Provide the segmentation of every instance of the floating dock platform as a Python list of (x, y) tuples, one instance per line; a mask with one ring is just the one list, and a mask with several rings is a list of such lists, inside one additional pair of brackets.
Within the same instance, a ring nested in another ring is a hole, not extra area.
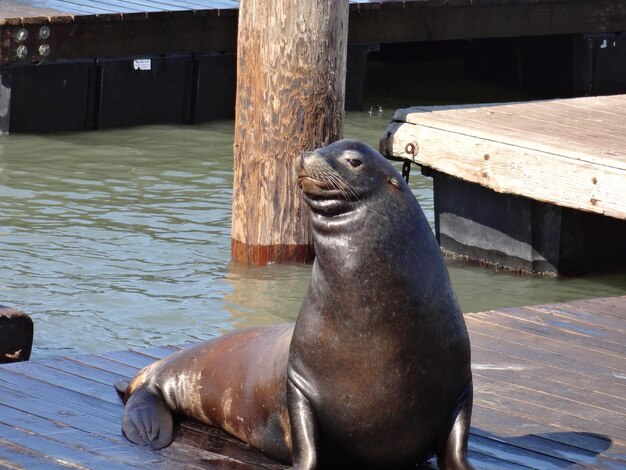
[[(549, 305), (504, 309), (466, 315), (472, 345), (475, 397), (470, 443), (470, 459), (480, 470), (569, 469), (626, 469), (626, 348), (626, 296)], [(122, 435), (120, 429), (123, 407), (112, 384), (121, 377), (130, 378), (142, 367), (179, 348), (161, 347), (18, 363), (0, 366), (0, 468), (175, 469), (179, 468), (251, 470), (256, 469), (277, 470), (286, 468), (218, 430), (189, 422), (181, 423), (173, 445), (161, 451), (153, 451), (129, 443)], [(434, 462), (422, 468), (435, 469)]]
[(522, 271), (566, 275), (626, 268), (626, 95), (491, 105), (432, 107), (417, 107), (398, 110), (380, 141), (381, 152), (388, 157), (416, 162), (434, 179), (435, 220), (437, 236), (443, 249), (455, 254)]
[[(195, 123), (234, 117), (238, 0), (22, 0), (0, 0), (0, 134), (11, 132), (64, 132), (148, 124), (175, 123)], [(535, 71), (542, 68), (526, 57), (535, 57), (536, 44), (527, 52), (520, 38), (533, 38), (550, 35), (567, 39), (549, 54), (571, 59), (562, 65), (572, 76), (574, 94), (595, 94), (614, 89), (626, 90), (626, 72), (616, 64), (625, 57), (626, 3), (622, 0), (350, 0), (346, 102), (348, 109), (360, 109), (368, 54), (383, 44), (411, 43), (420, 41), (485, 40), (492, 38), (511, 38), (515, 44), (509, 52), (483, 52), (480, 56), (515, 58), (515, 69)], [(491, 63), (475, 65), (481, 69), (508, 68)]]

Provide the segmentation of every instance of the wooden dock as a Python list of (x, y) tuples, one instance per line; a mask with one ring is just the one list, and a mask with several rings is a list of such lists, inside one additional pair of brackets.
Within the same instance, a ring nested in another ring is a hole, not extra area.
[[(0, 62), (101, 57), (122, 57), (143, 54), (161, 54), (234, 50), (236, 45), (238, 0), (88, 0), (79, 2), (71, 0), (0, 0)], [(622, 31), (626, 30), (626, 4), (619, 0), (350, 0), (349, 43), (356, 44), (546, 35), (551, 34), (578, 34)], [(38, 31), (42, 25), (50, 26), (50, 34), (42, 41)], [(28, 29), (28, 37), (21, 42), (16, 35), (20, 28)], [(48, 44), (45, 55), (40, 54), (39, 45)], [(27, 49), (18, 54), (19, 45), (25, 45)]]
[[(417, 163), (435, 175), (435, 199), (437, 231), (442, 247), (452, 252), (527, 271), (575, 274), (581, 271), (623, 268), (626, 264), (626, 250), (622, 241), (626, 230), (626, 95), (504, 104), (438, 107), (416, 107), (398, 110), (380, 141), (381, 152), (390, 158), (404, 159)], [(588, 258), (576, 265), (574, 259)]]
[[(471, 458), (478, 469), (613, 469), (626, 468), (626, 357), (624, 343), (626, 336), (626, 296), (560, 304), (506, 309), (466, 315), (472, 343), (475, 398), (470, 444)], [(0, 366), (0, 468), (107, 468), (284, 469), (257, 452), (216, 430), (188, 422), (181, 424), (174, 445), (157, 453), (128, 443), (120, 433), (122, 406), (111, 384), (120, 377), (131, 377), (141, 367), (178, 348), (162, 347), (151, 349), (69, 357)]]
[(415, 107), (397, 110), (380, 145), (386, 156), (406, 159), (463, 180), (489, 188), (500, 193), (510, 193), (549, 203), (623, 219), (626, 219), (626, 95), (609, 96), (480, 106)]

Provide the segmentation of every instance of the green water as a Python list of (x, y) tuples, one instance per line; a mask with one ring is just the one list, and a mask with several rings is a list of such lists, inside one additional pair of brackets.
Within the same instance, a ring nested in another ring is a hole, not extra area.
[[(249, 269), (230, 262), (230, 207), (232, 192), (232, 122), (218, 122), (195, 127), (163, 126), (62, 135), (34, 136), (13, 135), (0, 137), (0, 304), (13, 306), (31, 314), (36, 326), (33, 358), (163, 344), (172, 344), (204, 339), (236, 326), (294, 320), (308, 283), (310, 266), (273, 266)], [(487, 268), (451, 265), (450, 274), (464, 311), (625, 294), (626, 275), (595, 276), (578, 279), (545, 279), (492, 271)], [(378, 138), (385, 128), (392, 111), (373, 105), (370, 112), (348, 114), (345, 135), (377, 146)], [(431, 223), (433, 218), (431, 181), (414, 171), (411, 184)]]

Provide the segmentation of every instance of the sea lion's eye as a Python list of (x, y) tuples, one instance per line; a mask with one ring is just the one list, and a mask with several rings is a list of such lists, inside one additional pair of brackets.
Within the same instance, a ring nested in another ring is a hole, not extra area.
[(355, 167), (355, 168), (361, 165), (362, 163), (362, 161), (358, 159), (354, 158), (347, 158), (348, 163), (353, 167)]

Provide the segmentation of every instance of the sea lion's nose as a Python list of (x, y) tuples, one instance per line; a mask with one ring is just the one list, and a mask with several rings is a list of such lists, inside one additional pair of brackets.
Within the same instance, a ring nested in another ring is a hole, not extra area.
[(294, 176), (297, 178), (302, 175), (304, 170), (305, 160), (312, 152), (308, 151), (306, 151), (301, 153), (299, 157), (296, 158), (293, 164)]
[(295, 164), (295, 169), (297, 174), (299, 174), (304, 170), (305, 166), (305, 161), (309, 158), (314, 155), (315, 151), (305, 151), (300, 154), (300, 157), (296, 159)]

